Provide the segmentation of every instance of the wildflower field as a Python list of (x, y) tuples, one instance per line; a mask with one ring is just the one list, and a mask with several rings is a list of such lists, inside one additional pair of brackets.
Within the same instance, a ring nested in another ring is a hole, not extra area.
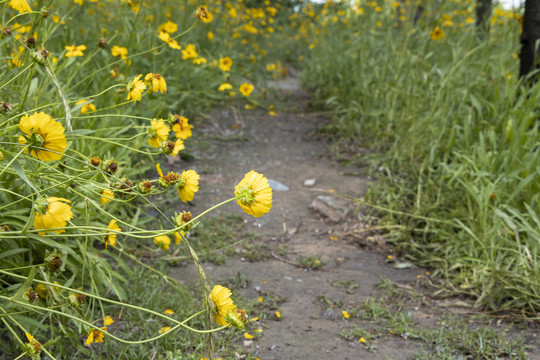
[[(475, 2), (470, 0), (434, 1), (390, 0), (316, 3), (292, 0), (183, 1), (161, 0), (6, 0), (1, 2), (0, 37), (0, 358), (13, 359), (121, 358), (140, 359), (258, 358), (255, 353), (235, 354), (238, 338), (252, 339), (243, 330), (251, 327), (253, 305), (205, 274), (206, 255), (192, 233), (206, 229), (205, 218), (224, 204), (235, 203), (246, 218), (259, 218), (281, 209), (272, 206), (274, 194), (267, 178), (256, 167), (230, 182), (230, 197), (218, 203), (206, 203), (192, 212), (191, 204), (202, 186), (200, 174), (190, 167), (193, 143), (212, 108), (259, 110), (274, 118), (281, 110), (269, 82), (288, 77), (291, 68), (299, 73), (303, 87), (311, 93), (310, 106), (331, 117), (317, 132), (325, 135), (332, 158), (347, 165), (360, 166), (374, 179), (365, 197), (349, 198), (359, 208), (368, 208), (384, 238), (402, 257), (430, 270), (439, 296), (462, 296), (474, 301), (475, 308), (536, 321), (540, 310), (540, 184), (539, 85), (523, 83), (518, 77), (522, 9), (505, 10), (496, 5), (482, 28), (475, 25)], [(190, 288), (170, 277), (169, 270), (179, 258), (188, 259), (196, 269), (199, 287)], [(235, 238), (232, 222), (214, 237)], [(248, 141), (264, 141), (263, 135)]]

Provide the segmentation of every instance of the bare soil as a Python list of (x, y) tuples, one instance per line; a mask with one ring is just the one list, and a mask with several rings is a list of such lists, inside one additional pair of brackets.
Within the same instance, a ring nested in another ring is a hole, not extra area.
[[(239, 338), (238, 343), (260, 359), (413, 359), (425, 345), (402, 334), (384, 334), (371, 344), (358, 343), (359, 339), (347, 340), (337, 333), (356, 327), (370, 328), (371, 324), (356, 316), (346, 319), (342, 313), (363, 304), (366, 298), (379, 296), (381, 292), (377, 287), (385, 277), (400, 288), (426, 292), (427, 270), (414, 266), (395, 267), (406, 261), (398, 258), (393, 262), (387, 262), (392, 249), (384, 245), (384, 239), (374, 231), (367, 231), (369, 224), (366, 214), (346, 197), (357, 198), (364, 194), (371, 179), (357, 175), (360, 170), (343, 167), (331, 160), (327, 144), (317, 135), (317, 129), (329, 121), (323, 115), (306, 112), (308, 95), (298, 89), (297, 81), (291, 78), (275, 84), (280, 104), (277, 117), (262, 110), (241, 110), (231, 106), (214, 111), (199, 129), (194, 151), (195, 159), (188, 164), (201, 174), (200, 190), (192, 204), (192, 213), (196, 214), (217, 203), (233, 196), (234, 187), (248, 171), (255, 170), (288, 187), (287, 191), (274, 190), (273, 206), (269, 214), (257, 219), (245, 214), (234, 202), (220, 208), (211, 215), (243, 214), (246, 230), (255, 234), (258, 242), (269, 245), (265, 260), (249, 262), (241, 253), (229, 258), (223, 267), (205, 263), (205, 269), (212, 282), (224, 284), (240, 277), (244, 282), (239, 291), (250, 302), (262, 296), (263, 302), (281, 299), (261, 312), (265, 314), (247, 330), (256, 338), (249, 340)], [(404, 309), (419, 326), (436, 327), (446, 314), (465, 310), (441, 302), (425, 301)], [(187, 283), (194, 282), (198, 277), (191, 266), (177, 266), (170, 275)], [(317, 255), (324, 265), (315, 271), (300, 267), (299, 257)], [(339, 203), (333, 208), (320, 199), (318, 206), (335, 213), (326, 215), (308, 208), (321, 194)], [(539, 355), (537, 330), (527, 330), (527, 341), (532, 345), (531, 358)], [(344, 287), (334, 286), (337, 282), (353, 281), (359, 286), (348, 292)], [(303, 185), (307, 179), (316, 179), (313, 187)], [(167, 168), (184, 167), (185, 163), (171, 164)], [(280, 319), (274, 312), (280, 311)], [(331, 218), (337, 214), (339, 220)]]

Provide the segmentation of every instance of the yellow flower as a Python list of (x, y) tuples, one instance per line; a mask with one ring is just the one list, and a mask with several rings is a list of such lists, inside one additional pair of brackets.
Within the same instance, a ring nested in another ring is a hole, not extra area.
[(41, 298), (46, 298), (47, 293), (47, 289), (45, 285), (45, 284), (40, 283), (36, 285), (35, 290)]
[(147, 85), (141, 80), (142, 74), (140, 74), (134, 78), (127, 86), (128, 92), (127, 100), (139, 101), (142, 97), (142, 92), (146, 89)]
[(185, 147), (183, 141), (184, 140), (179, 139), (178, 138), (176, 142), (168, 141), (164, 142), (162, 146), (163, 150), (163, 151), (166, 155), (170, 155), (174, 157), (178, 155), (179, 151), (183, 150)]
[(210, 23), (213, 19), (213, 14), (209, 12), (208, 12), (206, 17), (202, 19), (202, 22), (206, 23)]
[(239, 90), (241, 93), (243, 95), (247, 97), (251, 94), (254, 88), (255, 87), (251, 84), (247, 83), (243, 83), (240, 87)]
[(84, 0), (73, 0), (74, 2), (75, 3), (81, 6), (83, 5)]
[(39, 358), (39, 354), (40, 354), (42, 350), (42, 346), (39, 342), (34, 339), (32, 335), (26, 332), (25, 333), (26, 337), (28, 340), (30, 346), (29, 347), (27, 351), (27, 355), (29, 355), (31, 359), (32, 358)]
[(179, 245), (182, 239), (182, 236), (185, 235), (184, 231), (180, 231), (180, 233), (178, 232), (174, 233), (175, 243), (177, 245)]
[(194, 64), (199, 65), (205, 64), (207, 63), (207, 59), (203, 57), (197, 57), (199, 58), (195, 58), (193, 61)]
[(170, 34), (176, 32), (178, 28), (177, 24), (169, 20), (166, 23), (162, 24), (158, 27), (158, 31), (161, 32), (165, 32)]
[(222, 71), (229, 72), (233, 63), (233, 62), (230, 57), (226, 57), (224, 58), (220, 58), (219, 61), (219, 67)]
[(198, 18), (203, 22), (207, 23), (212, 21), (212, 15), (210, 14), (205, 6), (201, 6), (197, 9), (196, 16)]
[(345, 319), (349, 319), (350, 318), (350, 314), (346, 311), (342, 311), (342, 315)]
[(190, 137), (192, 136), (192, 130), (193, 126), (188, 123), (189, 120), (186, 117), (182, 116), (175, 115), (174, 125), (173, 125), (172, 129), (175, 133), (176, 137), (185, 140)]
[(148, 132), (150, 136), (148, 140), (150, 146), (155, 147), (153, 148), (161, 147), (162, 143), (167, 139), (170, 129), (165, 123), (163, 119), (157, 120), (155, 119), (151, 121), (151, 128), (149, 128)]
[(168, 326), (164, 326), (166, 327), (163, 327), (159, 330), (158, 331), (159, 335), (160, 334), (167, 332), (172, 328)]
[(116, 45), (111, 48), (111, 54), (116, 57), (120, 57), (123, 59), (125, 59), (126, 58), (128, 54), (128, 49), (125, 47), (121, 47)]
[(100, 327), (101, 330), (92, 329), (88, 335), (85, 344), (87, 345), (85, 346), (90, 346), (93, 342), (98, 343), (103, 342), (104, 338), (104, 331), (106, 332), (107, 327)]
[[(70, 205), (63, 203), (65, 202), (70, 203), (70, 201), (66, 199), (57, 197), (49, 197), (45, 199), (41, 198), (35, 201), (36, 211), (34, 222), (34, 228), (37, 230), (58, 228), (62, 228), (67, 225), (67, 221), (73, 218), (73, 214)], [(59, 234), (65, 232), (64, 228), (56, 230), (46, 230), (38, 234), (43, 235), (48, 232), (55, 232)]]
[(281, 318), (281, 313), (278, 311), (276, 311), (275, 314), (278, 319)]
[(254, 336), (250, 334), (247, 332), (244, 333), (244, 338), (250, 340), (248, 339), (253, 339)]
[[(21, 131), (28, 137), (21, 135), (19, 138), (19, 144), (27, 144), (27, 139), (32, 141), (32, 145), (30, 145), (31, 155), (36, 158), (46, 161), (59, 160), (63, 155), (64, 150), (67, 146), (67, 142), (64, 134), (64, 130), (63, 126), (48, 115), (42, 112), (28, 116), (26, 115), (22, 117), (18, 126)], [(28, 153), (28, 149), (25, 149), (25, 153)]]
[(114, 321), (111, 317), (107, 315), (104, 320), (104, 325), (107, 326), (108, 326), (115, 322)]
[(238, 184), (235, 188), (235, 194), (237, 202), (244, 211), (249, 214), (258, 217), (268, 212), (272, 205), (272, 191), (269, 185), (266, 177), (252, 170), (248, 173), (245, 176)]
[(184, 60), (197, 58), (198, 56), (195, 45), (191, 44), (188, 44), (182, 52), (182, 57)]
[(163, 313), (166, 315), (171, 315), (175, 313), (172, 309), (166, 309)]
[(154, 243), (163, 250), (168, 250), (169, 248), (170, 243), (170, 239), (168, 236), (164, 235), (160, 236), (154, 237)]
[(207, 33), (207, 37), (209, 40), (213, 40), (214, 38), (214, 36), (213, 31), (212, 33), (211, 31)]
[(159, 32), (159, 33), (158, 37), (163, 41), (167, 43), (170, 48), (180, 50), (181, 48), (177, 42), (177, 41), (170, 37), (169, 33), (165, 32)]
[(366, 343), (366, 339), (363, 337), (362, 337), (357, 341), (360, 343)]
[(84, 56), (83, 51), (86, 50), (86, 46), (85, 45), (81, 45), (75, 46), (76, 45), (72, 45), (68, 46), (65, 46), (65, 48), (67, 51), (68, 52), (64, 55), (69, 58), (73, 57)]
[(276, 69), (276, 65), (272, 63), (268, 64), (266, 66), (267, 71), (272, 71)]
[(213, 316), (216, 321), (219, 325), (223, 326), (228, 325), (224, 317), (230, 312), (233, 312), (236, 308), (233, 301), (230, 297), (232, 293), (229, 289), (224, 287), (220, 285), (215, 285), (209, 296), (210, 299), (214, 305), (216, 309), (213, 309)]
[(177, 184), (177, 189), (179, 196), (183, 202), (192, 201), (195, 193), (199, 190), (198, 183), (200, 176), (193, 170), (186, 170), (188, 171), (183, 171), (180, 177), (181, 180)]
[(231, 89), (232, 89), (232, 85), (229, 83), (225, 83), (221, 84), (218, 88), (218, 91), (225, 91)]
[(434, 30), (430, 32), (430, 36), (432, 40), (437, 41), (438, 41), (444, 38), (444, 31), (440, 28), (437, 26)]
[[(116, 241), (117, 233), (111, 233), (113, 232), (107, 234), (105, 238), (105, 243), (106, 249), (109, 244), (112, 246), (116, 246)], [(109, 224), (107, 228), (109, 230), (111, 230), (121, 232), (121, 228), (117, 225), (117, 221), (114, 219), (112, 219)]]
[(145, 81), (150, 87), (150, 88), (152, 92), (156, 92), (161, 91), (159, 92), (164, 93), (167, 91), (167, 87), (165, 79), (159, 74), (148, 73), (145, 77)]
[(101, 192), (100, 202), (102, 206), (104, 206), (108, 203), (114, 199), (114, 194), (111, 190), (107, 189), (103, 189)]
[(76, 102), (76, 105), (80, 105), (86, 103), (86, 104), (82, 106), (80, 110), (81, 114), (84, 114), (88, 112), (92, 112), (96, 110), (96, 108), (94, 104), (90, 102), (89, 104), (88, 101), (89, 100), (78, 100), (80, 101)]
[(31, 12), (32, 10), (26, 0), (10, 0), (9, 5), (9, 6), (18, 11), (20, 12), (18, 13)]

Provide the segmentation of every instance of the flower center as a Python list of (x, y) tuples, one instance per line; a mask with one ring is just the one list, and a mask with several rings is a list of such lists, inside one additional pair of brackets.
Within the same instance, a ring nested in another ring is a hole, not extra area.
[(249, 187), (249, 185), (245, 185), (244, 187), (239, 187), (238, 191), (237, 192), (236, 200), (242, 202), (242, 204), (247, 205), (251, 205), (256, 200), (253, 194), (254, 190)]

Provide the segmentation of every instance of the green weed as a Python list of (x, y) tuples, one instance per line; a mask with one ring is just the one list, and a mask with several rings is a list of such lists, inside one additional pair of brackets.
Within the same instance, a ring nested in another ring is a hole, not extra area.
[[(337, 142), (336, 148), (351, 150), (349, 143), (369, 148), (369, 156), (363, 151), (342, 154), (350, 162), (369, 166), (371, 175), (377, 178), (365, 198), (356, 200), (359, 206), (371, 206), (384, 224), (399, 224), (406, 227), (388, 234), (387, 240), (418, 264), (434, 268), (434, 273), (445, 280), (448, 293), (467, 294), (475, 298), (477, 306), (492, 309), (522, 309), (525, 316), (533, 316), (540, 307), (540, 248), (539, 243), (540, 183), (536, 165), (540, 160), (538, 128), (540, 84), (526, 88), (517, 80), (520, 22), (519, 13), (498, 9), (491, 15), (492, 24), (490, 36), (481, 36), (472, 23), (473, 4), (465, 2), (424, 1), (420, 13), (417, 3), (396, 3), (400, 16), (388, 1), (377, 12), (368, 4), (361, 5), (361, 17), (343, 3), (338, 21), (332, 20), (339, 10), (339, 6), (320, 18), (321, 31), (302, 72), (303, 84), (314, 92), (314, 104), (328, 108), (336, 113), (334, 121), (325, 129)], [(436, 26), (442, 38), (433, 36)]]
[(320, 255), (310, 255), (308, 256), (300, 256), (298, 259), (301, 267), (308, 270), (317, 270), (323, 267), (325, 263), (325, 262), (321, 260)]

